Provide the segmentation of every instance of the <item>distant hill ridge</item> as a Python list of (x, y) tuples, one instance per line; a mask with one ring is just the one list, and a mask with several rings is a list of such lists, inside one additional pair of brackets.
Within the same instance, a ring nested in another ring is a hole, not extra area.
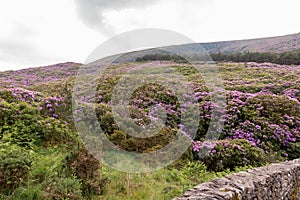
[[(135, 61), (138, 57), (142, 57), (149, 54), (169, 54), (169, 52), (174, 52), (181, 55), (187, 54), (188, 55), (201, 55), (204, 53), (233, 53), (254, 52), (265, 53), (263, 52), (278, 53), (286, 52), (299, 51), (300, 53), (300, 33), (288, 35), (275, 37), (264, 38), (241, 40), (228, 41), (205, 43), (197, 43), (178, 45), (149, 49), (138, 51), (131, 52), (121, 55), (116, 55), (108, 57), (107, 60), (113, 59), (115, 63), (121, 63)], [(94, 62), (97, 63), (97, 61)]]
[(227, 41), (222, 42), (202, 43), (203, 48), (207, 50), (210, 53), (225, 52), (229, 53), (242, 52), (252, 51), (259, 52), (265, 52), (280, 53), (288, 51), (296, 51), (300, 49), (300, 33), (296, 33), (298, 34), (294, 34), (288, 35), (275, 37), (263, 38), (243, 40)]

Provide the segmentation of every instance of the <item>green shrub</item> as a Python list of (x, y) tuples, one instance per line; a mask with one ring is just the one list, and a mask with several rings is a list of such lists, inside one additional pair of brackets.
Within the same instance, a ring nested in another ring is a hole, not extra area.
[(30, 169), (31, 163), (30, 154), (19, 147), (14, 145), (0, 144), (0, 161), (1, 159), (0, 166), (0, 192), (9, 193), (10, 193), (20, 185), (26, 178)]
[(61, 176), (65, 176), (62, 171), (63, 171), (63, 156), (64, 154), (53, 153), (47, 152), (46, 156), (44, 152), (39, 152), (38, 156), (33, 160), (31, 168), (30, 176), (32, 180), (33, 181), (39, 183), (46, 181), (49, 179), (53, 179), (53, 178)]
[(295, 142), (297, 143), (292, 143), (288, 146), (286, 151), (288, 155), (289, 159), (296, 159), (300, 158), (300, 142)]
[(193, 162), (189, 162), (181, 168), (181, 174), (188, 179), (198, 177), (198, 178), (202, 176), (206, 173), (206, 167), (204, 163), (195, 161)]
[(218, 171), (223, 171), (227, 169), (234, 170), (235, 167), (245, 166), (248, 165), (256, 167), (257, 166), (261, 166), (265, 164), (264, 158), (264, 154), (263, 150), (255, 146), (249, 142), (243, 139), (236, 139), (231, 141), (227, 140), (222, 140), (217, 142), (214, 147), (210, 152), (208, 156), (206, 156), (203, 160), (209, 170)]
[(44, 185), (46, 194), (44, 196), (45, 199), (59, 200), (64, 199), (68, 199), (77, 200), (82, 199), (82, 197), (81, 184), (79, 180), (74, 178), (56, 178), (52, 180), (51, 179), (50, 183), (47, 183), (47, 185)]
[(43, 200), (46, 198), (43, 195), (43, 191), (41, 190), (39, 186), (32, 186), (28, 187), (21, 187), (17, 188), (9, 199), (12, 200), (21, 200), (19, 199), (26, 200)]
[(149, 152), (154, 151), (163, 147), (167, 145), (171, 140), (174, 136), (174, 131), (168, 128), (164, 127), (164, 128), (160, 130), (160, 132), (153, 136), (149, 138), (141, 138), (133, 137), (127, 134), (120, 130), (114, 130), (113, 134), (109, 135), (108, 136), (109, 139), (115, 144), (121, 148), (128, 151), (135, 152)]
[(4, 142), (18, 145), (24, 147), (33, 149), (36, 146), (46, 145), (47, 143), (58, 144), (67, 140), (71, 138), (71, 133), (68, 127), (58, 120), (53, 118), (47, 117), (42, 117), (39, 112), (37, 108), (28, 103), (23, 102), (19, 103), (9, 103), (5, 101), (0, 102), (0, 139)]

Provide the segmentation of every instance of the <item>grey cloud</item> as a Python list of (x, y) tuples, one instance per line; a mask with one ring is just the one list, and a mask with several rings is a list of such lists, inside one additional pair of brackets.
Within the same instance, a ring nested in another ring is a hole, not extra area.
[(38, 48), (34, 43), (35, 36), (35, 32), (28, 27), (24, 24), (12, 20), (11, 22), (13, 25), (13, 29), (10, 35), (11, 36), (0, 38), (0, 59), (2, 63), (18, 63), (21, 65), (32, 65), (42, 63), (55, 61), (55, 58), (42, 54)]
[(18, 63), (21, 65), (36, 65), (47, 62), (52, 62), (56, 59), (50, 56), (43, 55), (33, 44), (28, 41), (13, 40), (7, 41), (9, 40), (0, 40), (0, 59), (2, 63)]
[(11, 20), (12, 26), (13, 24), (13, 29), (10, 35), (7, 37), (0, 38), (0, 57), (1, 61), (5, 61), (11, 59), (18, 59), (22, 57), (26, 57), (27, 56), (33, 52), (37, 51), (32, 49), (36, 48), (31, 44), (30, 45), (29, 39), (33, 37), (34, 36), (34, 32), (32, 32), (29, 28), (22, 24), (14, 20)]
[(26, 42), (14, 41), (12, 41), (0, 40), (0, 56), (1, 60), (6, 59), (14, 58), (14, 59), (18, 58), (22, 58), (27, 57), (33, 55), (37, 53), (37, 50), (31, 45)]
[(97, 29), (106, 34), (113, 34), (114, 32), (113, 27), (110, 25), (105, 23), (105, 18), (104, 20), (103, 12), (107, 10), (121, 10), (127, 8), (142, 8), (146, 6), (148, 6), (162, 0), (75, 0), (79, 16), (82, 20), (85, 23), (89, 26), (94, 29)]
[(34, 31), (25, 24), (19, 22), (19, 21), (12, 19), (9, 21), (12, 23), (13, 27), (13, 31), (12, 35), (14, 35), (20, 37), (31, 37), (35, 35)]

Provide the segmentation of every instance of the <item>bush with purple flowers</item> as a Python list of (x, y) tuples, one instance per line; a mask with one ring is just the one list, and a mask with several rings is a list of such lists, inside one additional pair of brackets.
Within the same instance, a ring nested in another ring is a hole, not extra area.
[(220, 140), (213, 144), (213, 148), (209, 151), (209, 155), (204, 158), (200, 159), (206, 164), (207, 168), (216, 171), (223, 171), (227, 169), (233, 170), (235, 167), (246, 166), (254, 166), (252, 167), (260, 166), (265, 164), (264, 151), (261, 149), (255, 146), (250, 142), (244, 139), (236, 139), (232, 140)]

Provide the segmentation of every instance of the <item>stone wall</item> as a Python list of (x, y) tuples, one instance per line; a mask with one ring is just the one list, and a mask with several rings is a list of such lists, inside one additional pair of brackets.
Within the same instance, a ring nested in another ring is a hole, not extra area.
[(242, 172), (229, 175), (224, 178), (220, 178), (201, 184), (190, 190), (186, 191), (182, 197), (175, 199), (178, 200), (240, 200), (286, 200), (284, 199), (293, 200), (300, 200), (300, 159), (280, 163), (272, 164), (268, 166), (252, 169), (246, 172)]

